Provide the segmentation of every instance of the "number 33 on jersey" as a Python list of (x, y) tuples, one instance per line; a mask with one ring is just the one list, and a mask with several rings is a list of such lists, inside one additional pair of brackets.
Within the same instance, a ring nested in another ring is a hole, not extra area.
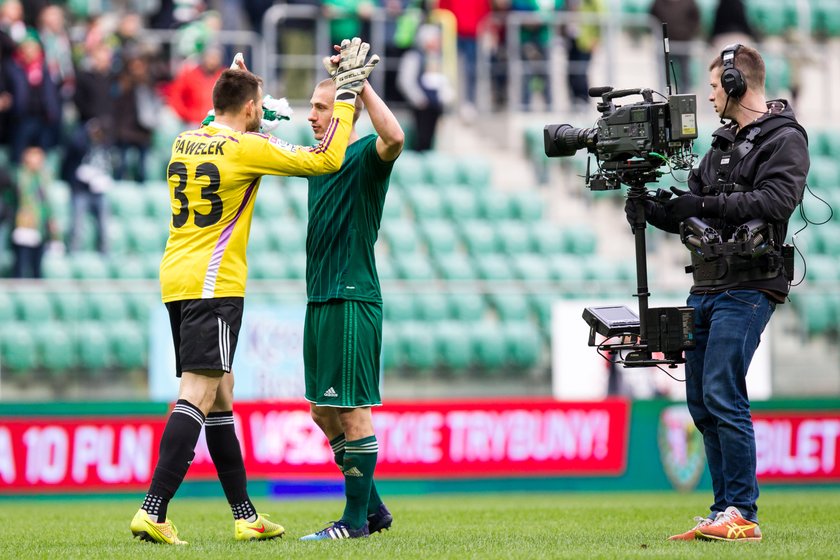
[(332, 121), (321, 143), (310, 147), (291, 145), (268, 135), (240, 132), (214, 122), (202, 128), (181, 133), (173, 142), (171, 158), (167, 170), (172, 215), (166, 249), (161, 263), (160, 274), (163, 301), (221, 297), (244, 297), (247, 274), (246, 250), (255, 199), (262, 175), (308, 176), (334, 172), (340, 168), (350, 131), (354, 107), (348, 103), (336, 102)]

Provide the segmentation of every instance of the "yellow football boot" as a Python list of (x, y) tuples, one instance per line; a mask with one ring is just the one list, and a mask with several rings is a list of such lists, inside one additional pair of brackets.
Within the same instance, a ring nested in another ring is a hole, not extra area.
[(180, 545), (184, 545), (188, 543), (179, 539), (177, 530), (173, 523), (168, 519), (162, 523), (153, 522), (145, 510), (140, 509), (135, 515), (130, 524), (130, 529), (135, 538), (146, 541), (163, 544)]
[(268, 515), (258, 513), (256, 521), (251, 523), (244, 519), (235, 519), (235, 539), (244, 541), (251, 540), (267, 540), (282, 537), (285, 531), (284, 527), (267, 519)]

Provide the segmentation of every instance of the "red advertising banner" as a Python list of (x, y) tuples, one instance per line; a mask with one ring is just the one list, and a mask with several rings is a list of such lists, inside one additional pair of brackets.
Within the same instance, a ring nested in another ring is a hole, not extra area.
[[(628, 451), (629, 405), (624, 399), (593, 402), (563, 402), (543, 399), (495, 401), (443, 401), (416, 403), (391, 403), (375, 410), (374, 417), (379, 448), (378, 478), (432, 478), (579, 475), (618, 476), (624, 473)], [(158, 454), (158, 444), (167, 418), (109, 417), (74, 418), (56, 417), (0, 418), (0, 491), (28, 491), (132, 488), (148, 486)], [(235, 424), (250, 479), (335, 478), (337, 472), (328, 442), (309, 417), (308, 405), (283, 402), (246, 402), (235, 405)], [(216, 475), (202, 436), (186, 480), (216, 479)]]
[(840, 412), (762, 412), (753, 412), (757, 454), (757, 475), (761, 481), (774, 482), (840, 482), (840, 445)]

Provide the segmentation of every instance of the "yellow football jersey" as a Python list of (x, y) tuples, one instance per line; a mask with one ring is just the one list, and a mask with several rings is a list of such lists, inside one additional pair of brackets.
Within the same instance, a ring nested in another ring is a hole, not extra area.
[(350, 103), (336, 102), (332, 120), (323, 140), (317, 145), (308, 147), (292, 145), (271, 136), (257, 133), (242, 133), (214, 122), (202, 128), (183, 132), (175, 139), (167, 172), (172, 214), (168, 239), (160, 268), (160, 278), (163, 302), (224, 297), (244, 297), (247, 274), (246, 250), (256, 193), (263, 175), (307, 176), (336, 172), (343, 160), (352, 124), (354, 108)]

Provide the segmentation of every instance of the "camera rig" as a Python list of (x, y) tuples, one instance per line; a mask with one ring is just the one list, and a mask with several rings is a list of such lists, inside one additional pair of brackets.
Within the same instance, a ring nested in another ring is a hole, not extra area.
[[(623, 306), (587, 307), (582, 314), (590, 328), (588, 346), (596, 346), (600, 352), (608, 351), (617, 356), (613, 361), (626, 367), (675, 366), (685, 361), (683, 351), (694, 347), (694, 332), (693, 307), (650, 308), (647, 275), (645, 230), (645, 199), (666, 200), (672, 193), (660, 190), (654, 193), (644, 186), (662, 177), (661, 166), (668, 164), (671, 170), (690, 170), (696, 156), (691, 153), (692, 141), (697, 138), (696, 113), (696, 95), (672, 95), (669, 72), (670, 58), (667, 26), (663, 23), (663, 40), (666, 75), (667, 94), (662, 102), (653, 102), (653, 91), (649, 89), (629, 89), (615, 90), (610, 86), (589, 88), (589, 96), (601, 99), (596, 108), (601, 115), (594, 128), (576, 128), (568, 124), (549, 124), (544, 127), (545, 154), (549, 157), (567, 157), (584, 148), (597, 159), (598, 171), (590, 176), (588, 164), (585, 183), (590, 190), (610, 190), (628, 186), (627, 197), (636, 210), (632, 228), (635, 244), (638, 314)], [(613, 100), (631, 95), (641, 95), (643, 101), (616, 107)], [(596, 333), (607, 338), (596, 344)]]

